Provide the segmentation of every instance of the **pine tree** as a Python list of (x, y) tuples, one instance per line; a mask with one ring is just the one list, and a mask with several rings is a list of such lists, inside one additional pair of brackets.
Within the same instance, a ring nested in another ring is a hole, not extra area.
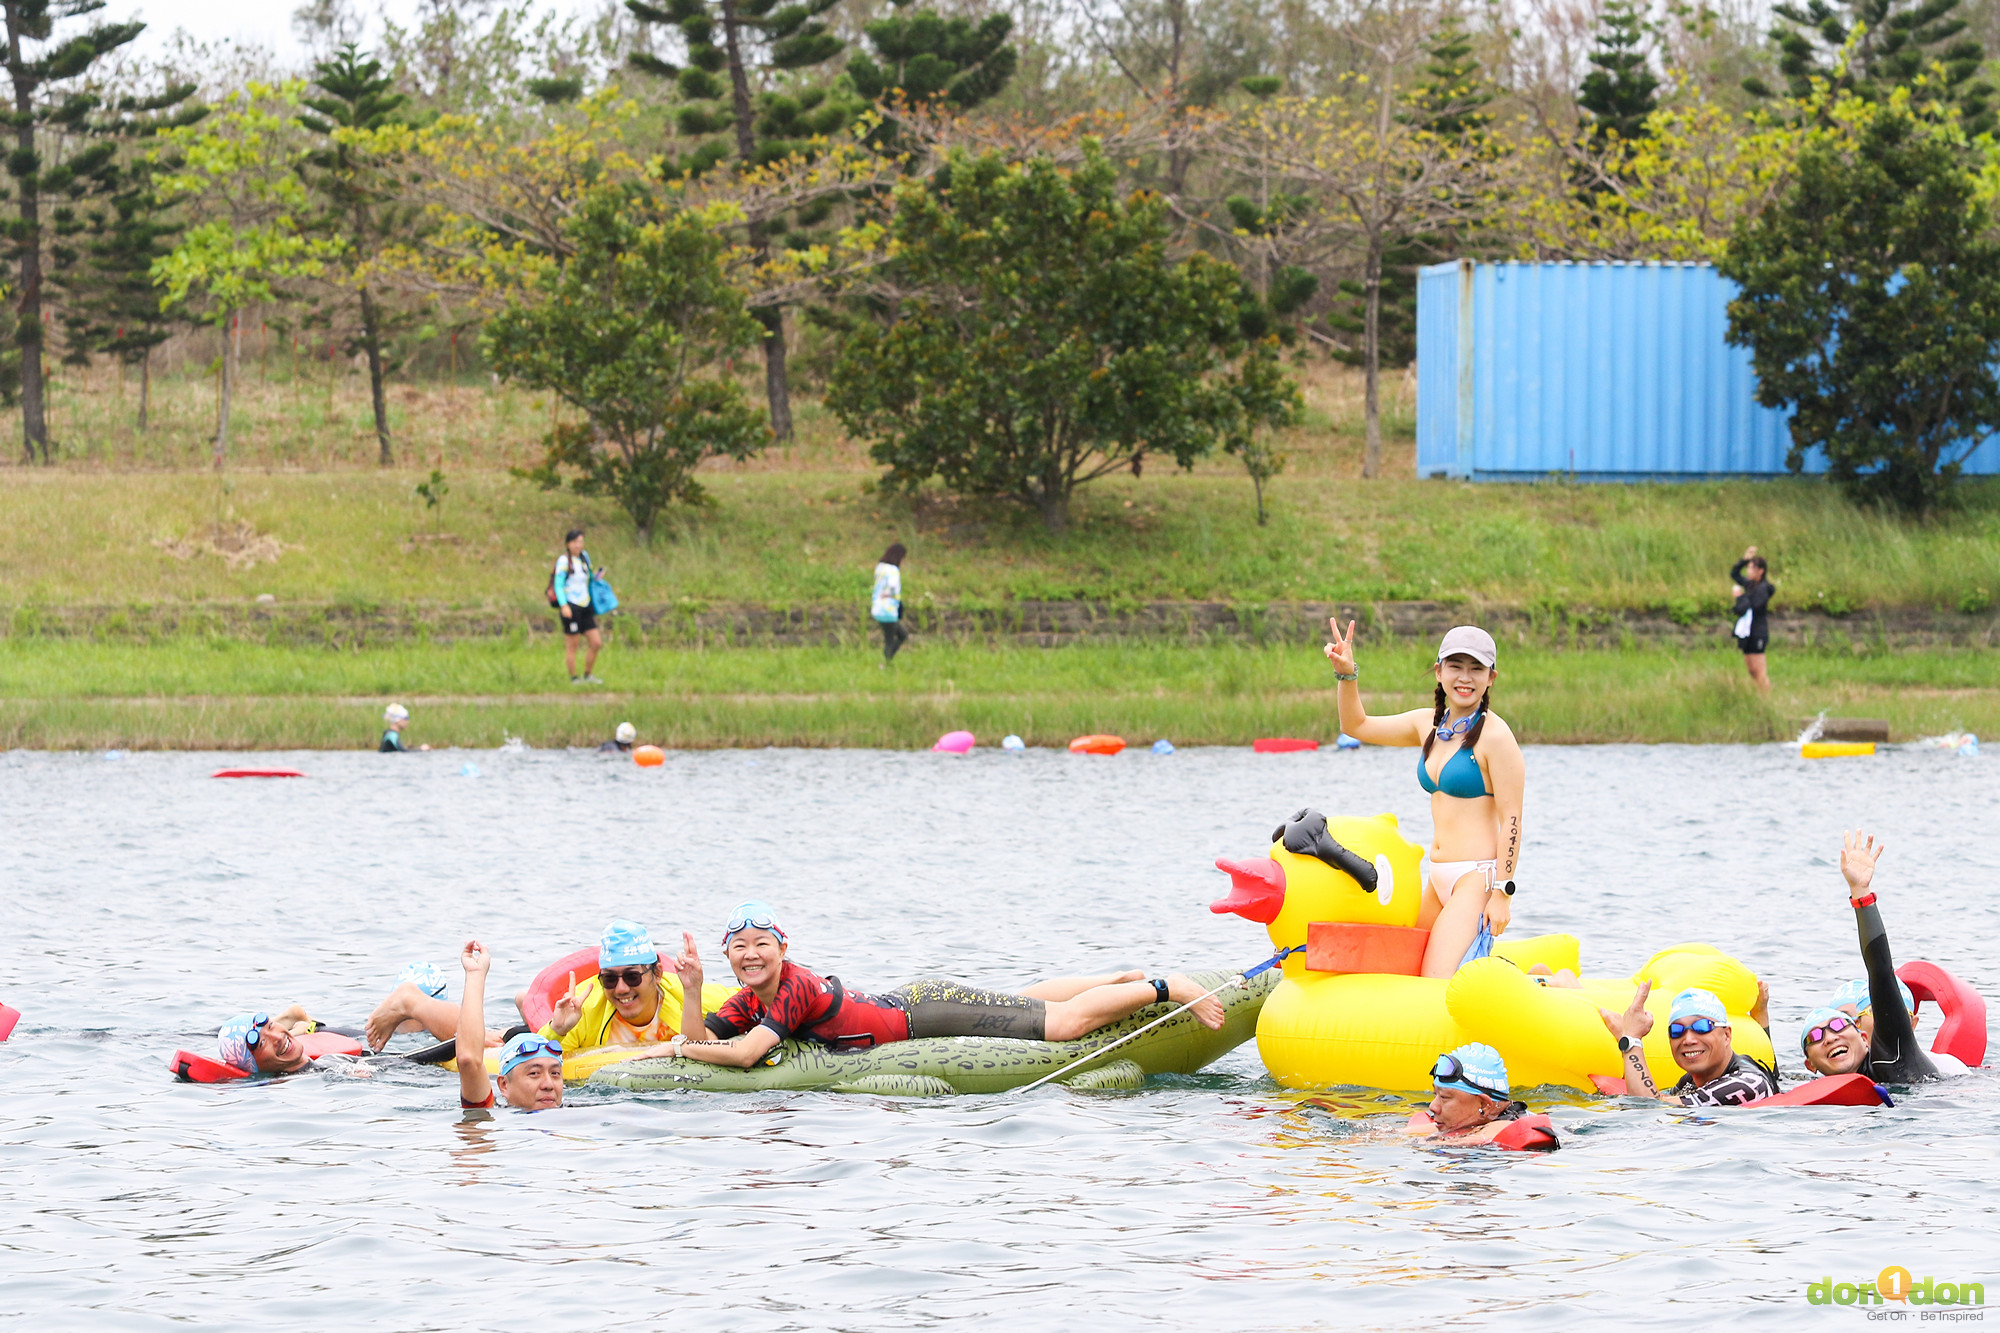
[(182, 226), (155, 194), (152, 170), (144, 163), (128, 164), (122, 187), (91, 213), (79, 236), (72, 263), (58, 273), (57, 281), (70, 295), (63, 316), (68, 361), (81, 362), (94, 353), (112, 356), (125, 365), (139, 367), (141, 379), (136, 425), (141, 433), (147, 429), (150, 392), (150, 353), (186, 321), (161, 310), (160, 293), (152, 278), (155, 262), (170, 253)]
[[(12, 338), (19, 351), (20, 398), (25, 461), (51, 460), (47, 427), (44, 352), (44, 252), (53, 236), (43, 217), (44, 201), (83, 198), (104, 193), (115, 178), (117, 145), (111, 138), (123, 128), (122, 117), (105, 115), (100, 97), (74, 85), (107, 55), (137, 38), (144, 23), (92, 24), (81, 32), (58, 38), (57, 24), (101, 11), (105, 0), (0, 0), (0, 14), (4, 14), (6, 45), (0, 60), (11, 83), (13, 146), (5, 165), (13, 184), (14, 213), (3, 230), (9, 257), (16, 266), (14, 302), (18, 314)], [(84, 146), (52, 164), (44, 157), (48, 149), (69, 138), (82, 140)]]
[[(1816, 79), (1836, 90), (1850, 89), (1870, 100), (1880, 99), (1893, 89), (1912, 85), (1936, 63), (1944, 67), (1944, 96), (1957, 104), (1969, 137), (1994, 130), (1993, 88), (1978, 77), (1984, 52), (1979, 42), (1965, 34), (1969, 24), (1958, 14), (1960, 0), (1806, 0), (1806, 4), (1782, 3), (1772, 6), (1778, 21), (1770, 31), (1789, 96), (1802, 99), (1810, 94)], [(1776, 95), (1764, 80), (1751, 77), (1742, 86), (1754, 96), (1767, 98)], [(1848, 52), (1845, 71), (1836, 72), (1836, 62), (1859, 26), (1864, 30)]]
[[(305, 179), (325, 203), (317, 228), (341, 236), (346, 244), (343, 264), (351, 277), (378, 253), (390, 233), (397, 190), (395, 180), (364, 149), (335, 137), (338, 130), (375, 130), (400, 122), (407, 97), (397, 92), (377, 59), (363, 58), (351, 42), (314, 67), (314, 82), (320, 93), (301, 99), (311, 113), (300, 113), (298, 121), (327, 142), (308, 155)], [(365, 280), (355, 281), (361, 316), (360, 348), (367, 356), (380, 465), (389, 466), (393, 455), (384, 384), (382, 341), (384, 315), (376, 294)]]
[(1589, 117), (1593, 145), (1602, 150), (1610, 139), (1632, 144), (1645, 135), (1647, 119), (1657, 107), (1659, 80), (1651, 70), (1644, 48), (1647, 32), (1644, 14), (1631, 0), (1613, 0), (1603, 11), (1589, 63), (1595, 67), (1582, 81), (1577, 104)]
[[(860, 95), (874, 102), (896, 94), (913, 104), (938, 104), (959, 112), (976, 106), (1001, 92), (1017, 68), (1018, 54), (1008, 42), (1014, 22), (1004, 14), (993, 14), (976, 23), (965, 17), (946, 18), (926, 7), (909, 16), (895, 14), (864, 25), (863, 33), (874, 55), (857, 54), (848, 62), (847, 73)], [(900, 10), (910, 0), (891, 0)]]
[[(675, 116), (680, 133), (700, 141), (690, 152), (667, 164), (670, 175), (699, 175), (732, 157), (744, 167), (776, 161), (803, 150), (811, 138), (835, 133), (850, 124), (866, 105), (845, 85), (762, 91), (753, 96), (752, 85), (777, 74), (812, 69), (835, 57), (846, 47), (823, 16), (840, 0), (799, 0), (779, 7), (778, 0), (670, 0), (664, 9), (640, 0), (626, 0), (627, 9), (643, 24), (675, 27), (687, 46), (688, 64), (680, 68), (646, 52), (632, 55), (631, 64), (658, 77), (674, 79), (683, 102)], [(783, 440), (792, 434), (782, 306), (763, 306), (751, 311), (762, 327), (772, 434)], [(753, 219), (748, 229), (752, 248), (760, 257), (783, 238), (793, 221), (806, 228), (824, 220), (834, 201), (827, 199), (796, 213), (794, 221), (778, 217)]]
[[(1478, 61), (1471, 38), (1456, 15), (1447, 16), (1427, 51), (1430, 58), (1420, 82), (1411, 92), (1401, 117), (1448, 138), (1463, 140), (1490, 135), (1494, 118), (1490, 108), (1497, 92)], [(1416, 236), (1386, 249), (1383, 258), (1377, 327), (1379, 365), (1407, 367), (1416, 356), (1416, 276), (1419, 266), (1463, 247), (1464, 237), (1453, 235)], [(1346, 365), (1359, 366), (1365, 364), (1366, 290), (1363, 283), (1348, 278), (1337, 285), (1338, 297), (1323, 319), (1327, 326), (1352, 338), (1351, 346), (1333, 349), (1331, 356)]]

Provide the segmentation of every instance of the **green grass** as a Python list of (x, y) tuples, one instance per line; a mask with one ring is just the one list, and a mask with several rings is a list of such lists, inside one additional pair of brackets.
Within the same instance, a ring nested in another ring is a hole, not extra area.
[[(842, 473), (715, 473), (707, 478), (716, 506), (681, 520), (645, 549), (610, 504), (540, 490), (492, 472), (452, 476), (440, 524), (451, 541), (412, 541), (433, 525), (411, 493), (420, 473), (237, 474), (230, 476), (19, 471), (0, 492), (0, 523), (11, 536), (0, 556), (0, 582), (14, 605), (250, 599), (267, 592), (281, 600), (534, 609), (564, 527), (581, 522), (625, 601), (793, 605), (864, 598), (873, 561), (891, 539), (909, 543), (906, 590), (911, 601), (995, 604), (1018, 599), (1376, 600), (1409, 598), (1675, 611), (1691, 619), (1722, 616), (1730, 561), (1753, 538), (1772, 556), (1782, 606), (1932, 605), (1953, 608), (1982, 589), (2000, 591), (2000, 483), (1970, 486), (1964, 510), (1925, 526), (1858, 513), (1818, 482), (1698, 483), (1676, 486), (1500, 486), (1389, 479), (1369, 483), (1300, 477), (1279, 483), (1271, 526), (1255, 526), (1248, 483), (1221, 475), (1120, 478), (1095, 485), (1079, 503), (1075, 530), (1059, 539), (1013, 509), (870, 495), (866, 477)], [(179, 560), (160, 544), (243, 521), (286, 544), (277, 561), (233, 571), (212, 554)]]
[[(644, 738), (674, 747), (789, 745), (927, 746), (945, 730), (968, 726), (990, 744), (1012, 731), (1039, 745), (1060, 745), (1082, 732), (1113, 731), (1138, 744), (1166, 735), (1178, 744), (1239, 744), (1273, 733), (1333, 739), (1334, 719), (1324, 663), (1308, 648), (1123, 645), (1034, 650), (923, 642), (885, 672), (868, 649), (608, 650), (599, 670), (613, 684), (600, 692), (571, 692), (555, 644), (496, 641), (361, 651), (277, 648), (229, 640), (174, 639), (151, 647), (15, 639), (0, 645), (0, 745), (42, 748), (350, 748), (373, 744), (383, 703), (397, 698), (413, 706), (412, 739), (440, 745), (491, 746), (514, 734), (537, 746), (596, 743), (620, 720), (634, 720)], [(1821, 711), (1887, 717), (1898, 739), (1953, 730), (2000, 731), (2000, 690), (1991, 686), (1990, 657), (1968, 651), (1869, 656), (1793, 653), (1773, 657), (1778, 689), (1768, 701), (1749, 691), (1734, 651), (1559, 652), (1509, 650), (1497, 707), (1531, 744), (1585, 741), (1765, 741), (1793, 735), (1799, 718)], [(1363, 656), (1371, 710), (1424, 706), (1429, 696), (1422, 649), (1378, 649)]]

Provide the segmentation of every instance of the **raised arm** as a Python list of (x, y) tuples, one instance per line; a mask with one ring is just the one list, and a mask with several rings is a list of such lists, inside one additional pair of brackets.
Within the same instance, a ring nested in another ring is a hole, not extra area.
[(1644, 980), (1637, 989), (1631, 1003), (1621, 1016), (1600, 1008), (1601, 1019), (1613, 1036), (1629, 1038), (1629, 1049), (1623, 1057), (1627, 1095), (1647, 1097), (1674, 1105), (1684, 1105), (1679, 1095), (1661, 1091), (1654, 1082), (1644, 1056), (1642, 1040), (1651, 1030), (1654, 1020), (1645, 1007), (1652, 983)]
[(1858, 830), (1846, 833), (1840, 865), (1855, 914), (1862, 956), (1868, 980), (1873, 1021), (1869, 1060), (1873, 1077), (1880, 1082), (1909, 1083), (1937, 1077), (1937, 1069), (1915, 1037), (1913, 1017), (1905, 1007), (1884, 925), (1871, 887), (1874, 868), (1885, 846)]
[(1338, 678), (1336, 693), (1338, 719), (1341, 732), (1365, 743), (1390, 746), (1421, 746), (1429, 712), (1421, 709), (1380, 718), (1368, 717), (1358, 685), (1358, 668), (1355, 655), (1356, 622), (1350, 621), (1344, 635), (1336, 618), (1329, 621), (1332, 639), (1323, 649)]
[(461, 960), (465, 978), (456, 1039), (455, 1061), (460, 1079), (462, 1105), (484, 1106), (493, 1093), (485, 1065), (486, 1035), (484, 1020), (484, 991), (491, 960), (489, 955), (476, 939), (463, 945)]
[(699, 1040), (706, 1032), (703, 1017), (704, 972), (692, 934), (684, 931), (682, 952), (674, 959), (674, 971), (683, 988), (683, 1000), (680, 1033), (692, 1040)]

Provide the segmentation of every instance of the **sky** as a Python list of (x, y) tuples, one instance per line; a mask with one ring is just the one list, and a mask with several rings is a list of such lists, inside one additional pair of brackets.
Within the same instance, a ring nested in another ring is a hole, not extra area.
[[(291, 18), (299, 0), (110, 0), (99, 16), (106, 20), (124, 21), (134, 16), (147, 22), (147, 30), (129, 50), (138, 56), (156, 53), (176, 28), (184, 28), (198, 40), (213, 42), (228, 39), (254, 41), (272, 49), (286, 64), (306, 54), (292, 30)], [(357, 7), (366, 13), (382, 13), (406, 25), (410, 23), (417, 8), (415, 0), (365, 0)], [(534, 8), (562, 13), (582, 12), (596, 8), (589, 0), (538, 0)]]

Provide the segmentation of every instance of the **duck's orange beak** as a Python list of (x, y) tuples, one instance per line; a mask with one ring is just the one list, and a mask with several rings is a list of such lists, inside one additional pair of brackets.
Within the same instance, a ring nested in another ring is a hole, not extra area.
[(1228, 896), (1211, 904), (1210, 911), (1219, 914), (1234, 913), (1248, 920), (1269, 926), (1281, 912), (1286, 889), (1286, 875), (1283, 867), (1273, 859), (1266, 857), (1240, 860), (1218, 859), (1214, 865), (1231, 876), (1231, 890)]

